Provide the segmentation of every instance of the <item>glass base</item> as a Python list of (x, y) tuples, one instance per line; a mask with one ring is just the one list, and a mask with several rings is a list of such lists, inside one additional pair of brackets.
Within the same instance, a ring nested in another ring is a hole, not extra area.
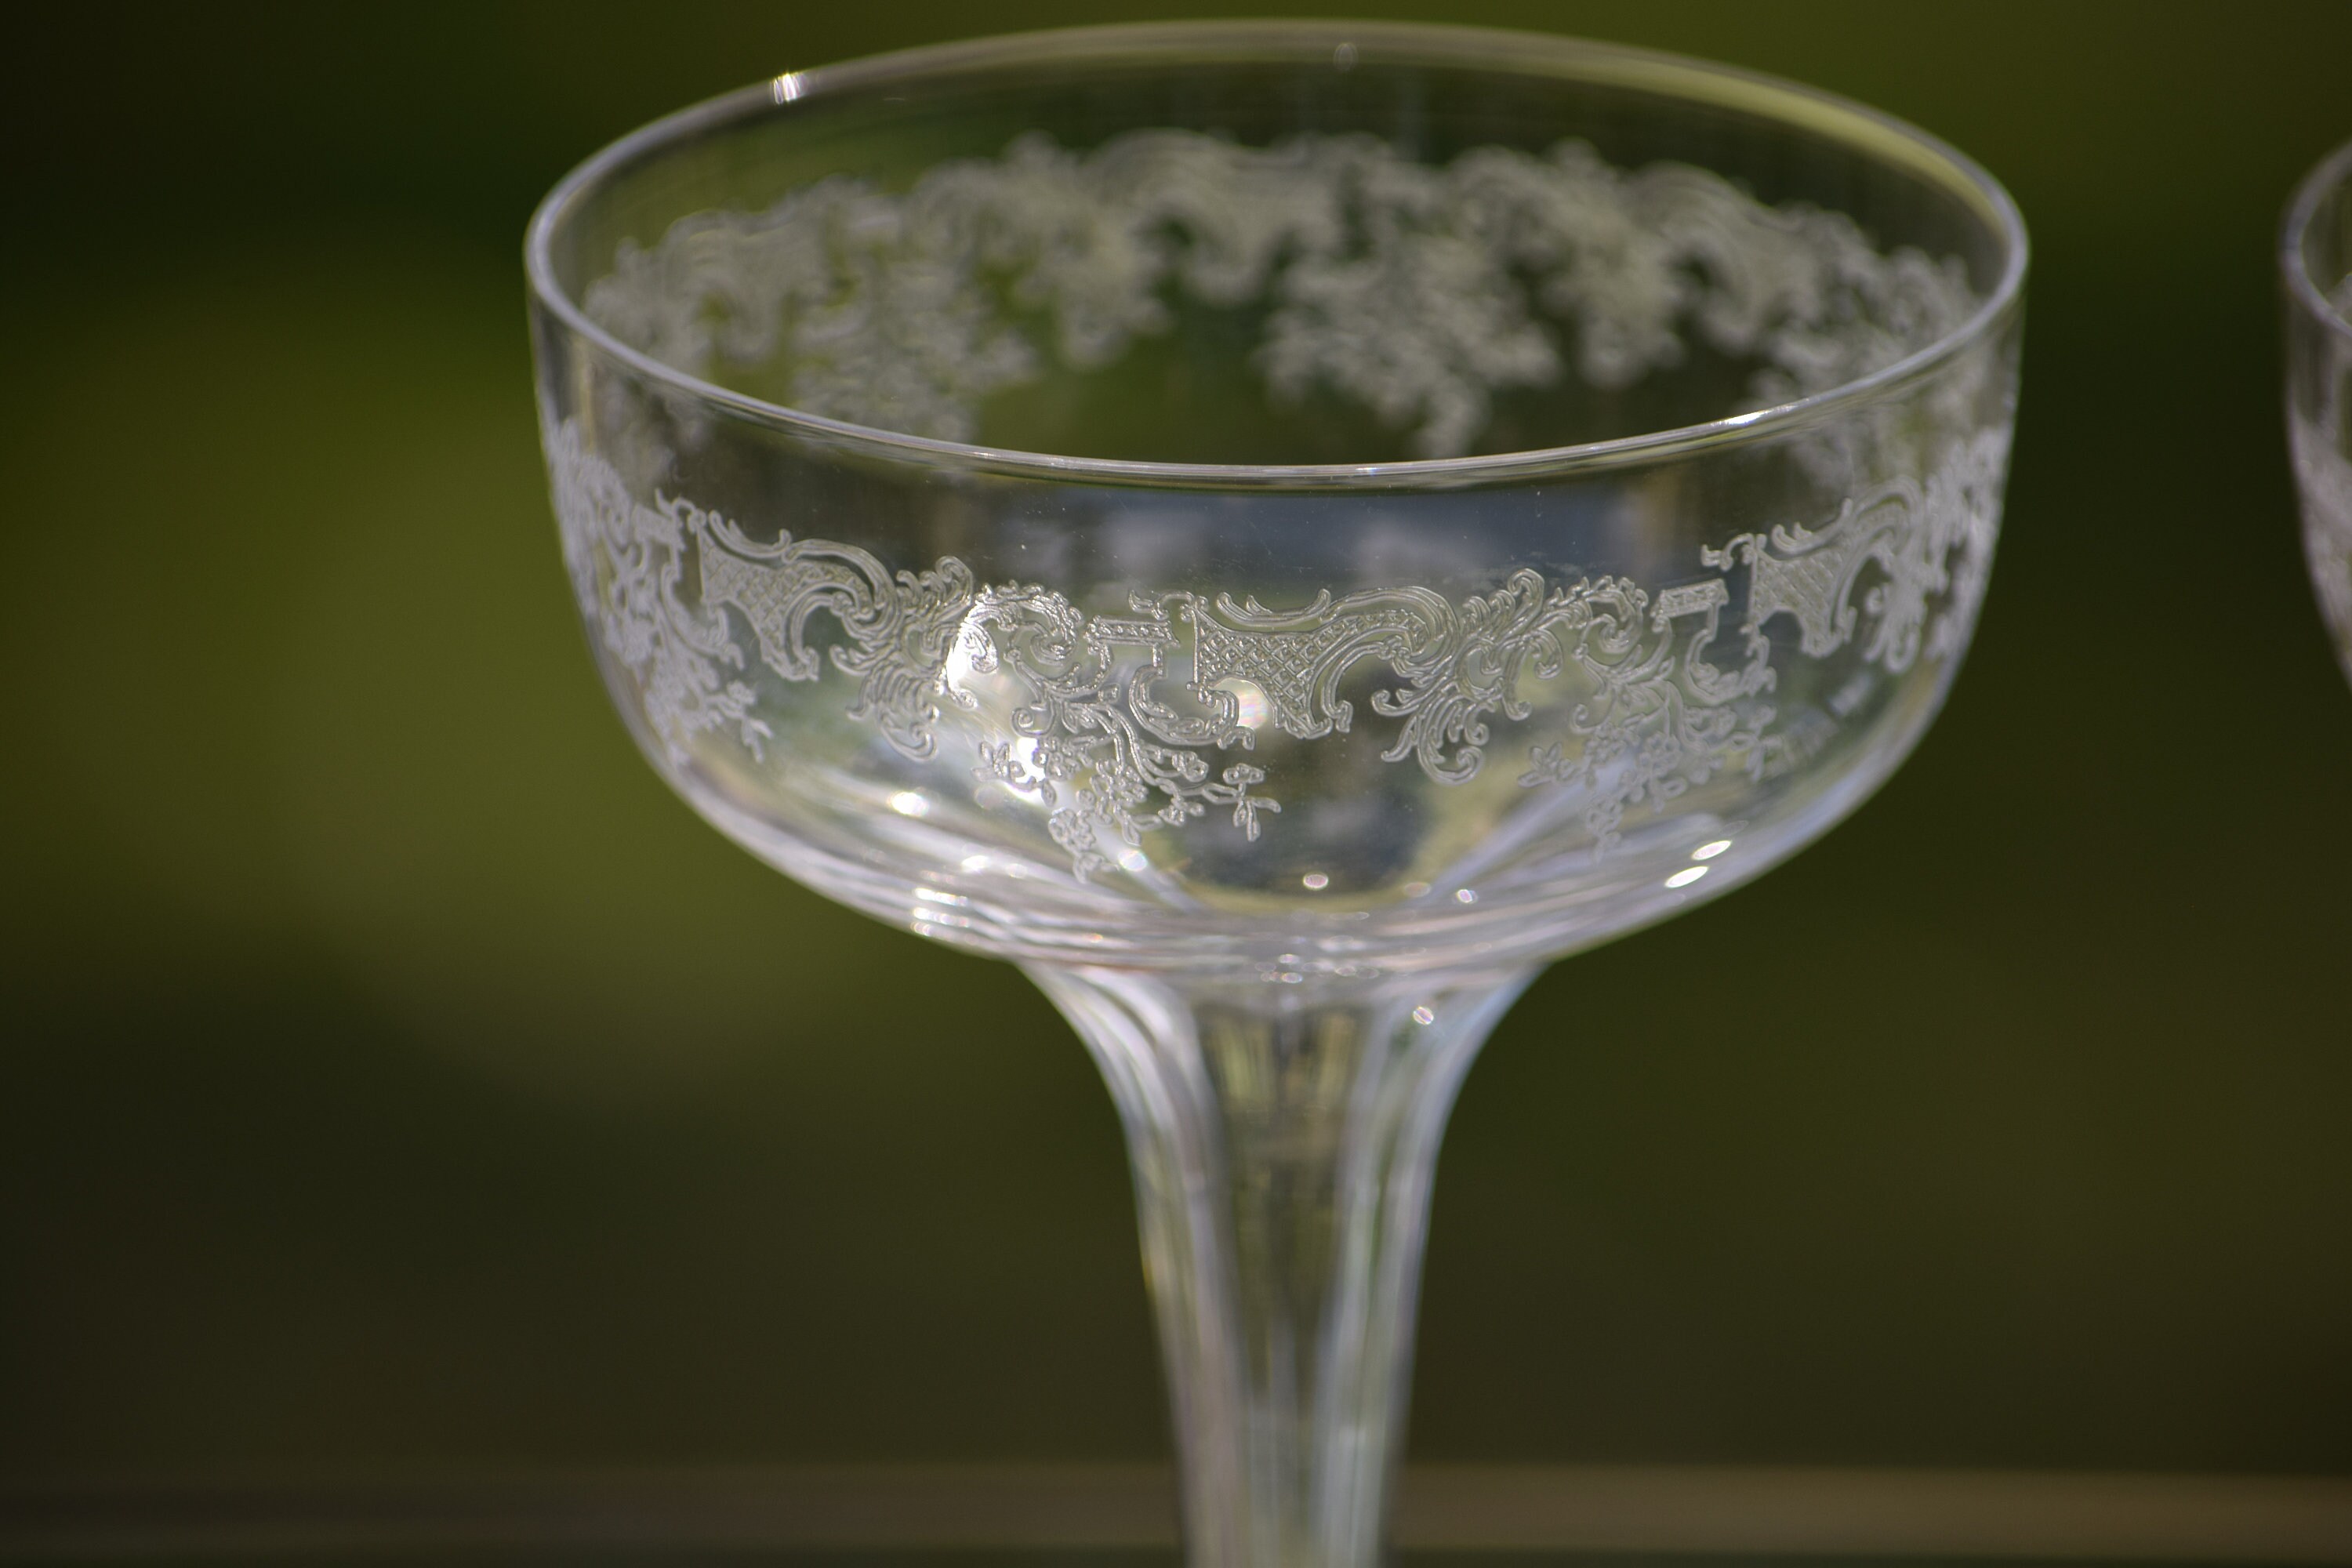
[[(1077, 1568), (1172, 1568), (1179, 1561), (1175, 1477), (1166, 1467), (975, 1465), (376, 1476), (285, 1480), (0, 1484), (0, 1563), (702, 1563), (984, 1568), (1030, 1562)], [(1410, 1468), (1402, 1478), (1391, 1560), (1413, 1568), (1677, 1562), (2323, 1563), (2352, 1563), (2352, 1479), (1722, 1467), (1499, 1466)]]

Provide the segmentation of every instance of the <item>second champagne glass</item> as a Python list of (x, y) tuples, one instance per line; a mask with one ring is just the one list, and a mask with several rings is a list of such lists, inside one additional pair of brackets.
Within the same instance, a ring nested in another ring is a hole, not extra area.
[(2286, 300), (2288, 381), (2286, 400), (2291, 449), (2302, 506), (2306, 560), (2319, 602), (2347, 677), (2352, 677), (2352, 143), (2347, 143), (2312, 171), (2290, 202), (2281, 238), (2280, 258)]

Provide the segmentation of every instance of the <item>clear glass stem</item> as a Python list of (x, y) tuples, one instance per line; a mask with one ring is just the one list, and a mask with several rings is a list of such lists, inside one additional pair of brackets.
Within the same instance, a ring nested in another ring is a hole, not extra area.
[(1199, 982), (1126, 972), (1037, 965), (1029, 972), (1078, 1029), (1106, 1076), (1127, 1129), (1147, 1275), (1157, 1307), (1179, 1447), (1187, 1555), (1194, 1568), (1358, 1568), (1380, 1558), (1388, 1479), (1401, 1447), (1417, 1284), (1434, 1158), (1455, 1092), (1471, 1058), (1532, 972), (1425, 976), (1410, 983)]

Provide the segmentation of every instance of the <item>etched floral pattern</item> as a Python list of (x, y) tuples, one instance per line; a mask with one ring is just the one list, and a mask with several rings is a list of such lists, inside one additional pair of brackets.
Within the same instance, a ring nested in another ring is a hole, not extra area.
[[(1265, 722), (1300, 741), (1351, 731), (1359, 719), (1341, 685), (1367, 666), (1384, 672), (1369, 706), (1397, 727), (1382, 757), (1415, 765), (1439, 784), (1463, 784), (1483, 771), (1497, 721), (1524, 722), (1536, 711), (1528, 693), (1573, 669), (1580, 684), (1563, 733), (1530, 737), (1521, 785), (1567, 785), (1588, 792), (1585, 822), (1604, 848), (1634, 806), (1655, 810), (1731, 766), (1763, 774), (1803, 740), (1775, 729), (1776, 619), (1794, 624), (1796, 658), (1824, 659), (1855, 644), (1862, 662), (1894, 674), (1958, 651), (1990, 569), (2007, 433), (1990, 429), (1959, 446), (1923, 481), (1899, 478), (1850, 500), (1828, 522), (1743, 534), (1702, 553), (1691, 581), (1656, 590), (1614, 575), (1558, 580), (1520, 569), (1496, 590), (1454, 600), (1420, 585), (1328, 595), (1290, 611), (1192, 590), (1135, 592), (1127, 616), (1089, 615), (1058, 591), (1024, 584), (983, 584), (962, 560), (943, 556), (925, 571), (895, 570), (859, 546), (786, 536), (755, 542), (730, 521), (677, 497), (634, 500), (620, 475), (567, 420), (546, 433), (567, 562), (607, 651), (634, 682), (653, 736), (679, 766), (707, 732), (729, 732), (757, 757), (770, 737), (732, 623), (740, 617), (763, 666), (787, 682), (817, 680), (829, 661), (856, 687), (847, 711), (911, 759), (934, 756), (943, 723), (963, 714), (979, 775), (1047, 805), (1049, 830), (1083, 877), (1112, 868), (1107, 848), (1221, 811), (1251, 840), (1281, 808), (1264, 768), (1226, 754), (1254, 746), (1236, 689), (1262, 694)], [(842, 633), (822, 658), (809, 641), (809, 623), (823, 611)], [(1013, 698), (984, 705), (978, 692), (992, 681)], [(1721, 624), (1733, 604), (1746, 606), (1736, 629)]]
[(1576, 141), (1538, 154), (1491, 146), (1424, 166), (1372, 136), (1302, 136), (1258, 149), (1186, 131), (1130, 132), (1083, 153), (1030, 134), (996, 159), (944, 163), (898, 194), (845, 175), (792, 193), (764, 212), (702, 212), (679, 220), (650, 248), (626, 242), (585, 297), (590, 315), (621, 339), (690, 373), (787, 356), (791, 402), (808, 412), (911, 434), (970, 440), (988, 396), (1037, 377), (1045, 355), (1023, 319), (1038, 319), (1064, 364), (1081, 371), (1111, 364), (1136, 338), (1171, 331), (1174, 291), (1212, 308), (1265, 307), (1257, 370), (1282, 397), (1325, 389), (1371, 411), (1429, 458), (1471, 451), (1501, 391), (1553, 385), (1570, 369), (1591, 386), (1617, 389), (1685, 357), (1687, 337), (1756, 363), (1751, 404), (1759, 407), (1846, 383), (1937, 340), (1977, 306), (1960, 263), (1907, 249), (1882, 255), (1846, 216), (1801, 205), (1769, 206), (1706, 170), (1666, 163), (1626, 173)]

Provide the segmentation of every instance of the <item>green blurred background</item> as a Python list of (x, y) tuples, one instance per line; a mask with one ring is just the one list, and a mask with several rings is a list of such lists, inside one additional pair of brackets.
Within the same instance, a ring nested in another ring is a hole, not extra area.
[[(518, 249), (531, 203), (571, 163), (648, 117), (780, 69), (971, 33), (1111, 18), (1082, 4), (77, 7), (41, 37), (19, 32), (3, 132), (7, 610), (1, 621), (0, 1473), (336, 1464), (1153, 1457), (1166, 1443), (1115, 1118), (1080, 1049), (1019, 975), (844, 914), (751, 862), (665, 794), (603, 703), (559, 572), (534, 438)], [(1412, 1442), (1420, 1458), (1802, 1461), (2352, 1471), (2351, 706), (2304, 585), (2280, 432), (2273, 225), (2294, 178), (2352, 127), (2352, 6), (1351, 4), (1353, 12), (1572, 31), (1720, 58), (1838, 89), (1945, 134), (2011, 184), (2036, 237), (2025, 394), (2004, 552), (1971, 666), (1915, 761), (1847, 826), (1759, 885), (1549, 973), (1496, 1036), (1465, 1090), (1438, 1183)]]

